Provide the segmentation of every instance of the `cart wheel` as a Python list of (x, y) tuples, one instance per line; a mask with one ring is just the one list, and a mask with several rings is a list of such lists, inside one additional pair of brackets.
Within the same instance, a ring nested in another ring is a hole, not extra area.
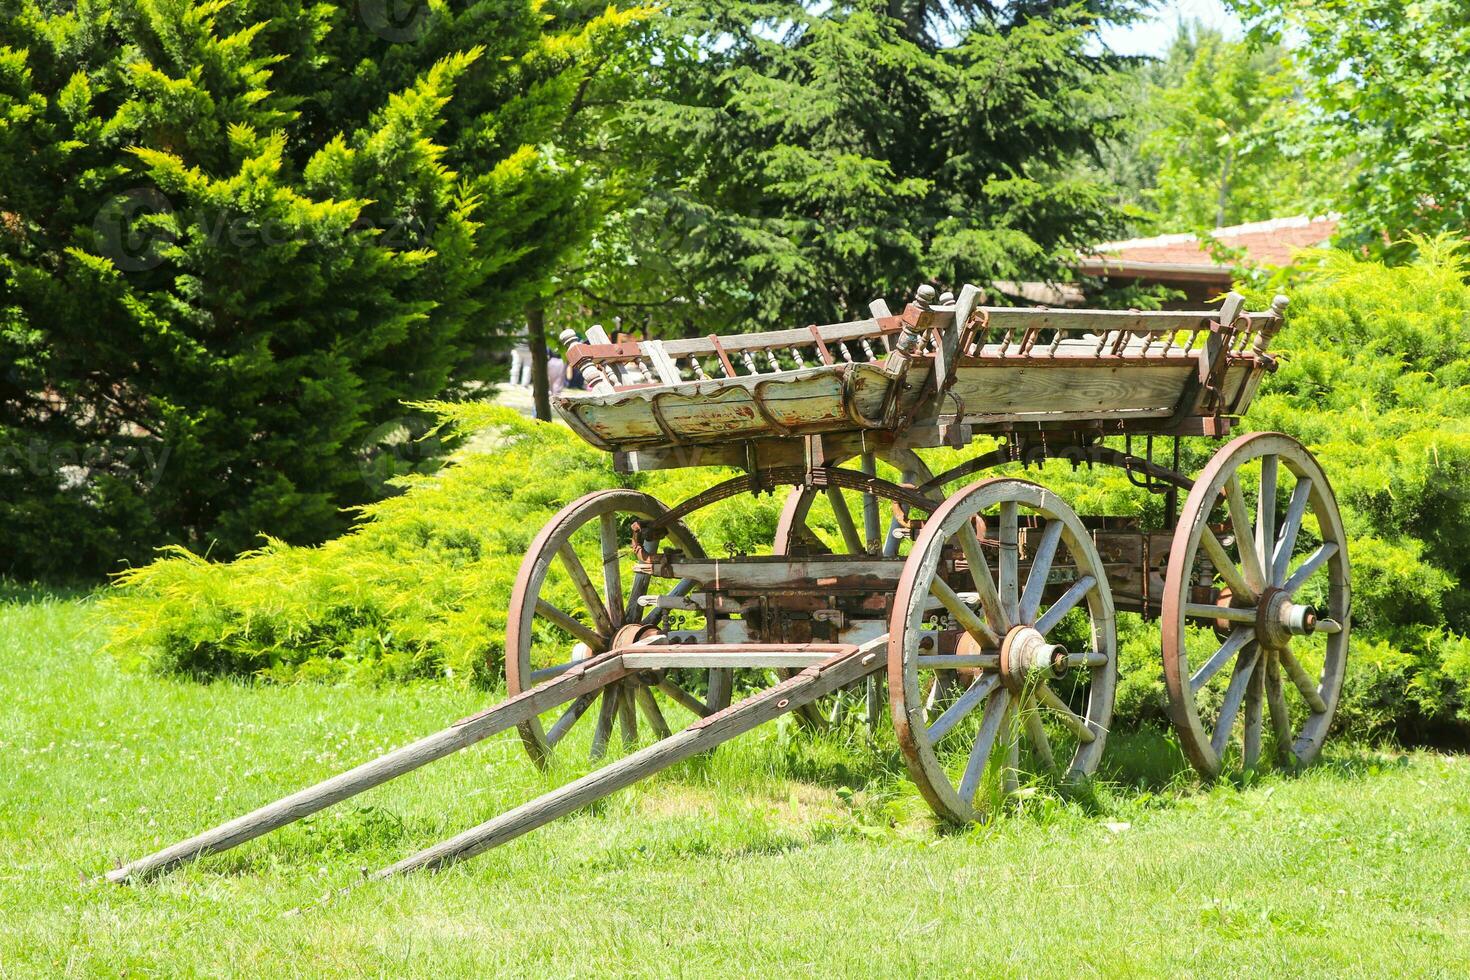
[[(821, 492), (811, 487), (798, 487), (791, 491), (782, 508), (773, 545), (774, 555), (811, 554), (879, 554), (897, 556), (900, 540), (894, 534), (898, 523), (884, 499), (872, 494), (859, 494), (861, 527), (857, 526), (845, 495), (832, 501), (843, 535), (837, 552), (810, 528), (807, 519), (812, 506)], [(810, 731), (827, 731), (840, 726), (849, 713), (861, 705), (865, 724), (871, 729), (876, 729), (882, 714), (883, 677), (871, 674), (865, 681), (805, 705), (793, 714), (799, 724)], [(861, 471), (871, 474), (876, 471), (876, 460), (880, 459), (899, 470), (902, 482), (917, 486), (931, 478), (931, 471), (913, 450), (896, 449), (864, 454), (859, 457)], [(779, 670), (778, 675), (784, 678), (796, 674), (794, 670)]]
[[(635, 642), (640, 635), (668, 628), (667, 610), (638, 603), (659, 580), (632, 571), (631, 521), (659, 517), (668, 509), (652, 496), (632, 490), (607, 490), (588, 494), (560, 510), (534, 539), (520, 567), (510, 601), (506, 635), (506, 669), (510, 697), (554, 677), (582, 659), (613, 647), (615, 635), (622, 633), (619, 643)], [(615, 723), (627, 745), (638, 740), (638, 714), (659, 737), (672, 729), (667, 719), (674, 703), (703, 716), (728, 706), (730, 697), (730, 670), (716, 669), (699, 678), (689, 671), (665, 671), (626, 679), (519, 727), (526, 750), (538, 764), (546, 761), (555, 745), (587, 714), (595, 718), (590, 751), (594, 761), (604, 753)], [(667, 530), (671, 546), (691, 558), (704, 558), (703, 549), (681, 521)], [(661, 591), (684, 595), (691, 583), (681, 582)], [(600, 568), (595, 585), (584, 560)], [(690, 690), (703, 679), (705, 691)]]
[[(982, 816), (1001, 793), (1015, 787), (1019, 769), (1080, 779), (1096, 771), (1111, 720), (1116, 680), (1116, 629), (1113, 603), (1102, 562), (1080, 518), (1052, 492), (1023, 480), (1000, 478), (976, 482), (950, 498), (930, 516), (903, 568), (890, 627), (888, 668), (891, 714), (910, 775), (937, 814), (962, 823)], [(1019, 537), (1025, 527), (1031, 569), (1023, 584), (1019, 574)], [(959, 682), (951, 693), (941, 690), (946, 671), (958, 669)]]
[(1188, 496), (1172, 541), (1162, 609), (1163, 657), (1171, 717), (1188, 760), (1202, 774), (1211, 778), (1221, 774), (1238, 720), (1241, 733), (1240, 764), (1253, 769), (1261, 753), (1264, 714), (1269, 714), (1274, 753), (1280, 763), (1293, 768), (1313, 762), (1327, 736), (1345, 674), (1350, 624), (1350, 571), (1341, 517), (1329, 481), (1312, 455), (1299, 442), (1281, 433), (1253, 433), (1235, 439), (1215, 453)]
[[(782, 508), (773, 544), (773, 553), (778, 555), (807, 554), (879, 554), (891, 557), (898, 555), (899, 538), (894, 535), (898, 519), (880, 496), (872, 494), (854, 494), (860, 499), (860, 510), (855, 516), (844, 495), (835, 489), (826, 492), (838, 522), (841, 535), (840, 546), (834, 549), (807, 524), (810, 510), (821, 491), (811, 487), (798, 487), (791, 491)], [(897, 449), (862, 454), (859, 458), (861, 472), (875, 473), (876, 460), (881, 459), (899, 471), (903, 482), (917, 486), (929, 480), (932, 474), (921, 458), (911, 450)]]

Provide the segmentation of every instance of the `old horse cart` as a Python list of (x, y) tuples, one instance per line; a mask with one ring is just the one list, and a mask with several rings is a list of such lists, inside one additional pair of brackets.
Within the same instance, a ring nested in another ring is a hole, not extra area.
[[(559, 400), (564, 422), (628, 471), (713, 464), (739, 473), (674, 507), (627, 488), (596, 492), (565, 506), (533, 540), (511, 597), (505, 652), (510, 699), (428, 737), (108, 874), (123, 882), (241, 843), (511, 727), (538, 764), (573, 745), (592, 757), (588, 774), (382, 871), (445, 866), (508, 840), (787, 712), (809, 727), (839, 723), (844, 712), (877, 723), (884, 695), (909, 774), (937, 813), (955, 822), (977, 819), (1022, 778), (1085, 778), (1097, 768), (1110, 727), (1118, 667), (1117, 612), (1158, 620), (1170, 716), (1187, 759), (1205, 776), (1258, 764), (1266, 747), (1282, 766), (1311, 762), (1327, 735), (1344, 675), (1349, 635), (1349, 568), (1342, 522), (1327, 478), (1311, 455), (1289, 435), (1250, 432), (1225, 443), (1193, 479), (1179, 471), (1181, 438), (1226, 437), (1275, 363), (1267, 350), (1286, 303), (1252, 314), (1233, 293), (1219, 311), (1163, 312), (1021, 309), (980, 306), (976, 287), (941, 296), (925, 286), (898, 316), (878, 301), (865, 321), (722, 338), (613, 344), (598, 330), (586, 341), (564, 337), (590, 388)], [(1083, 480), (1098, 467), (1118, 467), (1143, 494), (1153, 521), (1078, 515), (1056, 491), (1010, 475), (965, 482), (991, 468), (1048, 461)], [(721, 499), (775, 491), (787, 494), (770, 555), (709, 556), (684, 519)], [(943, 448), (957, 464), (936, 475), (915, 450)], [(986, 450), (966, 458), (959, 451), (982, 439)], [(627, 754), (607, 756), (615, 732)]]

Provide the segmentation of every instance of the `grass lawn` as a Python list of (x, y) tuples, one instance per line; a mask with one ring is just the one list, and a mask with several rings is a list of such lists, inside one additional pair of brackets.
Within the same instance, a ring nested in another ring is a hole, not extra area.
[(815, 741), (795, 727), (773, 726), (445, 873), (370, 884), (360, 875), (471, 825), (561, 777), (539, 775), (507, 734), (282, 831), (139, 888), (89, 884), (90, 876), (418, 736), (484, 705), (486, 696), (436, 685), (384, 689), (202, 685), (123, 674), (97, 650), (98, 632), (84, 603), (15, 595), (0, 611), (0, 977), (68, 974), (450, 975), (741, 974), (1189, 975), (1470, 974), (1470, 759), (1423, 753), (1400, 755), (1337, 746), (1307, 775), (1204, 789), (1182, 771), (1177, 750), (1157, 735), (1113, 739), (1105, 784), (1084, 804), (1040, 790), (992, 826), (948, 833), (934, 826), (891, 755), (857, 737)]

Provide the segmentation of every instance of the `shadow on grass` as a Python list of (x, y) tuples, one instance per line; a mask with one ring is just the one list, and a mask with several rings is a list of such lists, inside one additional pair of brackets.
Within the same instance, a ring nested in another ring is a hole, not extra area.
[(63, 602), (84, 598), (96, 590), (85, 586), (46, 585), (37, 583), (23, 583), (0, 578), (0, 605), (21, 605), (48, 602)]

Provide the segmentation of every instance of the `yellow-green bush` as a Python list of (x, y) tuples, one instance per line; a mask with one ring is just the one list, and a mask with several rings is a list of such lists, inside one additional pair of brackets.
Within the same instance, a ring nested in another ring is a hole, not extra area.
[[(492, 406), (440, 406), (448, 424), (479, 432), (480, 451), (464, 451), (438, 474), (406, 480), (405, 493), (365, 509), (355, 531), (316, 549), (272, 544), (224, 565), (177, 552), (125, 576), (104, 602), (116, 625), (111, 646), (120, 656), (151, 669), (205, 676), (251, 675), (280, 680), (446, 676), (479, 683), (499, 682), (507, 596), (529, 541), (557, 508), (586, 492), (614, 486), (637, 486), (673, 504), (730, 475), (727, 471), (682, 470), (628, 477), (613, 474), (610, 457), (589, 448), (561, 426), (539, 425)], [(1394, 733), (1406, 739), (1461, 737), (1470, 729), (1470, 605), (1460, 588), (1470, 565), (1470, 272), (1457, 246), (1422, 241), (1418, 261), (1395, 269), (1337, 254), (1319, 255), (1295, 275), (1291, 321), (1277, 342), (1284, 358), (1242, 428), (1296, 434), (1323, 460), (1345, 512), (1354, 572), (1354, 646), (1341, 719), (1362, 733)], [(1155, 526), (1162, 518), (1161, 500), (1136, 489), (1117, 470), (1079, 470), (1056, 461), (1027, 474), (1057, 488), (1079, 512), (1137, 516)], [(711, 554), (756, 553), (770, 545), (782, 496), (732, 499), (693, 516), (691, 526)], [(1122, 618), (1119, 717), (1124, 720), (1163, 720), (1157, 626)], [(1190, 439), (1183, 468), (1197, 471), (1215, 447)], [(986, 447), (926, 454), (936, 471)], [(832, 522), (819, 503), (812, 522)]]

